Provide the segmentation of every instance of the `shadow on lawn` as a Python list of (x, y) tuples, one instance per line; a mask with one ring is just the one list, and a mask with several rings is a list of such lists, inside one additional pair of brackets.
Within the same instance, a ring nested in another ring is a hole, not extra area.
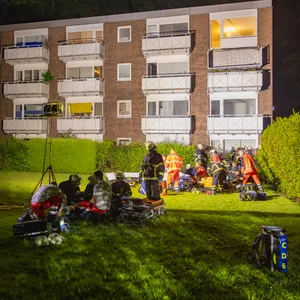
[(248, 214), (257, 217), (265, 218), (266, 217), (299, 217), (299, 212), (298, 214), (286, 213), (282, 212), (280, 213), (268, 212), (248, 211), (233, 211), (221, 210), (223, 211), (217, 210), (192, 210), (172, 209), (168, 209), (167, 211), (168, 213), (183, 214), (204, 214), (228, 216), (235, 216)]

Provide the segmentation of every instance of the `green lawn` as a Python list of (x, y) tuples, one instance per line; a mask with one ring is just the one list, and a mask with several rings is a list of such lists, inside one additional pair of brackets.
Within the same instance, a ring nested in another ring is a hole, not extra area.
[[(300, 275), (298, 268), (300, 264), (300, 205), (268, 190), (269, 201), (263, 202), (241, 202), (236, 194), (209, 196), (202, 194), (185, 193), (164, 197), (167, 207), (167, 215), (153, 221), (149, 221), (144, 228), (131, 224), (112, 224), (108, 223), (96, 225), (84, 223), (71, 225), (71, 233), (65, 234), (66, 242), (62, 245), (36, 248), (31, 241), (18, 240), (12, 236), (12, 226), (23, 211), (19, 210), (0, 211), (0, 299), (40, 299), (138, 299), (240, 299), (263, 299), (299, 299)], [(259, 225), (275, 225), (285, 227), (289, 240), (289, 274), (271, 273), (266, 269), (257, 269), (252, 262), (252, 243), (259, 230)], [(16, 204), (29, 203), (30, 194), (39, 178), (40, 174), (26, 173), (0, 172), (0, 204)], [(57, 174), (58, 181), (67, 179), (69, 175)], [(88, 175), (84, 175), (84, 183), (86, 184)], [(136, 188), (133, 195), (138, 196)]]

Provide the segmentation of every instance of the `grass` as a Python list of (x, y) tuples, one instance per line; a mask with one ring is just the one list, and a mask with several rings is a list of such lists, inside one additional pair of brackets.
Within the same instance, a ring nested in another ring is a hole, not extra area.
[[(107, 223), (96, 225), (82, 222), (72, 225), (70, 233), (66, 234), (66, 242), (62, 245), (37, 248), (29, 240), (18, 240), (12, 236), (12, 226), (23, 210), (0, 211), (0, 255), (1, 259), (0, 286), (0, 299), (133, 299), (160, 299), (164, 300), (175, 299), (246, 299), (250, 300), (299, 299), (300, 274), (298, 268), (300, 261), (300, 205), (282, 197), (268, 190), (269, 201), (263, 202), (241, 202), (236, 194), (227, 194), (216, 196), (187, 193), (164, 197), (167, 204), (167, 215), (154, 221), (150, 221), (145, 228), (130, 224), (115, 224)], [(265, 269), (257, 269), (252, 262), (252, 243), (259, 230), (259, 225), (275, 225), (285, 227), (289, 240), (289, 274), (272, 273)], [(0, 174), (0, 204), (20, 204), (28, 201), (31, 192), (39, 178), (40, 174), (7, 172)], [(57, 174), (58, 181), (67, 179), (69, 175)], [(88, 175), (83, 177), (86, 184)], [(139, 196), (135, 188), (134, 195)]]

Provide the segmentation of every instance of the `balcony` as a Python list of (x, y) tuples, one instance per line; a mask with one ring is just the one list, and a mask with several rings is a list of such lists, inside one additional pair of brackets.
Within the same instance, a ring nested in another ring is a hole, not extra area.
[(262, 48), (252, 47), (248, 48), (224, 49), (215, 49), (208, 52), (208, 69), (216, 69), (237, 68), (257, 68), (261, 67), (263, 63), (262, 52)]
[(67, 117), (63, 118), (58, 118), (57, 121), (57, 129), (59, 133), (63, 133), (69, 131), (69, 129), (72, 133), (77, 134), (99, 134), (104, 133), (104, 118), (102, 117)]
[(173, 93), (190, 93), (192, 89), (191, 81), (192, 83), (192, 76), (195, 74), (189, 73), (177, 73), (173, 74), (149, 75), (142, 77), (142, 87), (144, 95), (150, 94)]
[(143, 38), (142, 43), (142, 48), (144, 56), (151, 56), (163, 54), (163, 55), (174, 54), (190, 54), (191, 50), (191, 39), (192, 31), (183, 31), (179, 32), (175, 32), (155, 33), (149, 33)]
[(213, 115), (208, 117), (208, 134), (260, 134), (267, 126), (271, 124), (271, 115), (222, 115), (224, 116), (217, 115)]
[(47, 132), (47, 119), (43, 118), (26, 118), (22, 119), (12, 118), (4, 118), (3, 123), (3, 131), (7, 134), (46, 134)]
[(104, 91), (104, 80), (101, 78), (79, 78), (75, 79), (66, 79), (58, 80), (58, 91), (59, 95), (63, 97), (74, 96), (94, 96), (103, 95)]
[(169, 134), (190, 134), (192, 127), (192, 121), (191, 123), (192, 117), (190, 116), (142, 116), (142, 130), (143, 134), (164, 134), (162, 133)]
[(58, 55), (60, 60), (64, 62), (72, 61), (91, 60), (104, 60), (104, 45), (103, 41), (98, 40), (94, 39), (82, 39), (80, 40), (71, 40), (58, 42)]
[(232, 72), (216, 72), (208, 73), (208, 90), (210, 93), (217, 92), (242, 91), (260, 91), (263, 85), (263, 71), (234, 71)]
[(42, 80), (37, 80), (35, 81), (21, 81), (5, 82), (4, 85), (3, 93), (5, 97), (10, 99), (21, 98), (30, 98), (34, 97), (35, 98), (39, 97), (48, 98), (49, 96), (49, 84), (45, 82)]
[(9, 64), (13, 66), (17, 64), (38, 63), (42, 62), (47, 63), (49, 62), (49, 51), (46, 40), (43, 42), (21, 43), (20, 44), (4, 46), (3, 48), (4, 54), (4, 61)]

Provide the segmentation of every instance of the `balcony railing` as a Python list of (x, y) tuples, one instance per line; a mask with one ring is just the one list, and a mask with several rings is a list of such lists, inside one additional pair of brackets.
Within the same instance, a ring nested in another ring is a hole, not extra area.
[(21, 119), (15, 118), (4, 118), (3, 123), (3, 131), (8, 134), (46, 134), (47, 132), (47, 119), (43, 118), (25, 118)]
[(58, 91), (59, 95), (64, 97), (71, 96), (92, 96), (103, 95), (104, 91), (104, 80), (101, 78), (78, 78), (74, 79), (64, 79), (58, 80)]
[(79, 40), (72, 40), (62, 41), (58, 42), (58, 53), (59, 59), (65, 62), (69, 61), (92, 60), (99, 59), (104, 60), (104, 42), (97, 39), (81, 39)]
[(25, 63), (38, 63), (42, 62), (49, 63), (49, 50), (47, 41), (44, 37), (43, 41), (37, 42), (19, 43), (12, 45), (7, 45), (2, 47), (4, 52), (3, 56), (5, 62), (13, 66), (20, 63), (24, 64)]
[(191, 51), (191, 36), (194, 31), (178, 31), (180, 32), (175, 32), (153, 33), (149, 33), (143, 38), (142, 43), (142, 49), (145, 56), (148, 56), (164, 54), (164, 55), (169, 54), (189, 54)]
[(184, 115), (180, 115), (176, 116), (142, 116), (142, 132), (145, 134), (157, 133), (160, 134), (188, 134), (190, 133), (192, 128), (191, 121), (192, 117)]
[(142, 87), (144, 94), (170, 93), (190, 93), (192, 88), (192, 79), (193, 73), (178, 73), (174, 74), (149, 75), (142, 77)]
[(21, 81), (5, 82), (4, 85), (4, 92), (5, 97), (12, 99), (19, 98), (43, 97), (48, 98), (49, 96), (49, 84), (45, 82), (42, 80), (36, 80), (32, 81)]
[(59, 133), (63, 133), (69, 131), (70, 131), (75, 134), (97, 134), (104, 133), (104, 118), (102, 117), (65, 117), (63, 118), (58, 118), (57, 121), (57, 129)]
[(208, 74), (208, 91), (212, 93), (212, 92), (235, 91), (260, 91), (263, 85), (263, 71), (234, 71), (232, 72), (213, 72)]
[(207, 120), (208, 124), (208, 134), (260, 134), (267, 126), (271, 124), (271, 116), (269, 115), (210, 115)]
[(262, 48), (255, 47), (249, 48), (223, 49), (215, 49), (208, 52), (208, 69), (212, 69), (240, 68), (253, 67), (258, 68), (262, 66), (263, 59), (262, 58)]

